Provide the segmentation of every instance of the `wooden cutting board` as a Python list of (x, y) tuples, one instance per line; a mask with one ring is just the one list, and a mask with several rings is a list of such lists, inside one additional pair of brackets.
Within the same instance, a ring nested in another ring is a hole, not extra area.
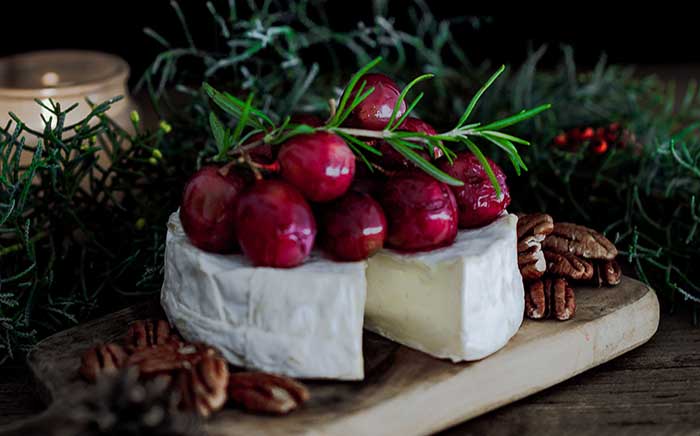
[[(577, 316), (569, 322), (543, 321), (525, 321), (519, 332), (504, 349), (479, 362), (454, 364), (396, 344), (371, 333), (365, 335), (366, 380), (359, 382), (309, 382), (313, 399), (300, 410), (286, 417), (259, 416), (228, 408), (215, 415), (207, 424), (210, 434), (223, 436), (248, 435), (326, 434), (333, 435), (406, 435), (431, 433), (471, 418), (544, 389), (618, 356), (646, 342), (656, 331), (659, 319), (659, 305), (655, 293), (643, 284), (630, 278), (625, 278), (617, 288), (577, 288)], [(121, 338), (129, 321), (159, 315), (157, 301), (123, 310), (103, 318), (57, 334), (40, 342), (27, 358), (46, 400), (59, 402), (84, 388), (85, 384), (77, 375), (80, 354), (92, 344)]]

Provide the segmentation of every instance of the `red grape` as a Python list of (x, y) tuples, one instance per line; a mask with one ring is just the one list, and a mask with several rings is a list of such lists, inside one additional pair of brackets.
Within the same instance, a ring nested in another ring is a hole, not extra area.
[(236, 211), (236, 227), (238, 231), (238, 240), (244, 253), (254, 265), (284, 268), (290, 268), (301, 264), (308, 256), (312, 248), (316, 234), (316, 224), (310, 206), (299, 192), (286, 182), (275, 180), (264, 180), (256, 182), (249, 190), (241, 194)]
[[(418, 118), (412, 117), (407, 117), (399, 128), (400, 131), (417, 132), (424, 133), (429, 136), (437, 135), (437, 132), (432, 125)], [(443, 156), (442, 150), (438, 147), (433, 147), (433, 152), (431, 158), (435, 160)]]
[(461, 228), (470, 228), (481, 227), (494, 221), (506, 208), (510, 203), (510, 197), (506, 183), (506, 176), (500, 167), (488, 158), (489, 164), (493, 170), (500, 186), (502, 195), (498, 198), (496, 191), (483, 167), (477, 158), (472, 153), (466, 152), (458, 156), (451, 165), (446, 161), (441, 164), (441, 169), (453, 177), (464, 182), (464, 186), (451, 186), (452, 191), (455, 195), (459, 212), (459, 224)]
[[(264, 144), (256, 147), (250, 151), (250, 157), (254, 162), (262, 164), (270, 164), (274, 162), (280, 150), (280, 145)], [(290, 122), (294, 124), (304, 124), (313, 127), (320, 127), (325, 123), (318, 117), (311, 114), (293, 114), (291, 118)], [(256, 133), (245, 142), (250, 143), (263, 139), (265, 135), (264, 133)]]
[(302, 192), (306, 198), (312, 201), (321, 202), (332, 200), (344, 194), (352, 182), (355, 172), (355, 157), (352, 151), (340, 137), (331, 133), (320, 131), (314, 133), (295, 136), (283, 144), (278, 157), (282, 177)]
[(311, 114), (302, 113), (298, 113), (291, 116), (290, 122), (293, 124), (304, 124), (313, 127), (320, 127), (324, 125), (324, 123), (322, 119), (315, 115)]
[(387, 242), (392, 246), (399, 249), (409, 251), (416, 251), (427, 250), (451, 244), (456, 237), (458, 225), (457, 209), (454, 196), (448, 186), (419, 171), (406, 171), (391, 177), (385, 185), (382, 200), (382, 204), (387, 215), (389, 231)]
[[(397, 170), (409, 168), (413, 168), (415, 165), (392, 147), (389, 143), (382, 141), (376, 148), (383, 154), (379, 159), (379, 164), (384, 168), (390, 170)], [(437, 134), (436, 130), (429, 124), (417, 118), (411, 117), (407, 117), (399, 129), (400, 131), (419, 132), (432, 136)], [(442, 150), (438, 147), (433, 147), (433, 152), (431, 157), (426, 150), (414, 150), (426, 160), (435, 160), (443, 156)]]
[[(348, 99), (348, 104), (350, 104), (355, 96), (362, 82), (367, 81), (362, 93), (373, 87), (374, 91), (354, 109), (347, 120), (348, 125), (360, 128), (375, 130), (383, 130), (387, 125), (401, 92), (397, 85), (392, 79), (385, 75), (381, 74), (366, 74), (359, 79), (355, 88)], [(402, 101), (396, 116), (398, 118), (402, 116), (406, 109), (405, 101)]]
[(338, 260), (349, 261), (358, 261), (367, 258), (383, 247), (386, 236), (387, 225), (384, 213), (380, 205), (368, 194), (357, 192), (350, 192), (337, 200), (325, 206), (322, 216), (322, 223), (323, 243), (326, 250)]
[[(279, 145), (274, 146), (271, 144), (264, 143), (250, 150), (249, 155), (254, 162), (261, 164), (270, 164), (274, 162), (279, 151)], [(263, 132), (252, 135), (245, 143), (251, 143), (263, 139), (265, 135)]]
[(361, 192), (369, 194), (374, 198), (378, 198), (379, 193), (380, 194), (386, 180), (386, 176), (379, 171), (371, 172), (366, 165), (362, 164), (356, 166), (356, 173), (349, 191)]
[(234, 251), (237, 247), (235, 221), (235, 205), (246, 184), (245, 179), (237, 173), (230, 171), (225, 175), (221, 173), (219, 168), (214, 166), (205, 166), (192, 176), (184, 188), (179, 215), (184, 230), (193, 245), (203, 250), (218, 253), (226, 253)]

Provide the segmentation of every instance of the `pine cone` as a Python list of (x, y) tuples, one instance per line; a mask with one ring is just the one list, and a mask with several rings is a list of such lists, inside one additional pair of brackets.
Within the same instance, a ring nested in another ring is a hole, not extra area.
[(139, 381), (138, 369), (130, 368), (112, 376), (101, 377), (90, 393), (76, 406), (70, 408), (70, 417), (84, 431), (78, 432), (80, 436), (104, 435), (135, 436), (139, 435), (168, 436), (184, 436), (205, 435), (204, 430), (196, 417), (180, 413), (177, 409), (178, 396), (169, 387), (166, 380), (156, 379), (144, 384)]

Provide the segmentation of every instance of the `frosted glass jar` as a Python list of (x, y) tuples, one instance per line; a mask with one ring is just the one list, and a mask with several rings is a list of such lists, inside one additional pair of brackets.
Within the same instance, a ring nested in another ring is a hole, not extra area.
[[(9, 112), (14, 112), (29, 128), (43, 132), (44, 124), (42, 116), (47, 119), (52, 117), (51, 113), (36, 103), (35, 99), (42, 100), (48, 105), (49, 98), (59, 102), (63, 110), (78, 102), (78, 107), (68, 114), (66, 124), (72, 124), (84, 118), (91, 110), (86, 98), (96, 104), (120, 95), (125, 98), (113, 105), (108, 114), (118, 125), (133, 133), (133, 128), (129, 114), (137, 107), (129, 94), (127, 84), (130, 72), (128, 64), (122, 59), (111, 54), (89, 51), (67, 50), (57, 50), (26, 53), (0, 58), (0, 122), (4, 128), (10, 119)], [(23, 153), (22, 164), (31, 161), (31, 153)], [(32, 145), (37, 141), (32, 137), (27, 137), (27, 144)], [(99, 155), (98, 159), (104, 162), (105, 155)]]
[(4, 126), (10, 118), (8, 113), (13, 112), (31, 128), (42, 132), (44, 125), (41, 116), (48, 118), (51, 114), (36, 103), (35, 98), (47, 102), (50, 98), (60, 103), (62, 108), (67, 108), (76, 102), (80, 105), (68, 115), (67, 120), (69, 124), (81, 119), (91, 111), (84, 99), (88, 98), (96, 104), (121, 94), (125, 99), (116, 103), (108, 113), (120, 126), (131, 130), (129, 114), (135, 105), (128, 92), (127, 83), (130, 71), (127, 63), (119, 57), (104, 53), (88, 51), (59, 50), (34, 52), (0, 58), (0, 121)]

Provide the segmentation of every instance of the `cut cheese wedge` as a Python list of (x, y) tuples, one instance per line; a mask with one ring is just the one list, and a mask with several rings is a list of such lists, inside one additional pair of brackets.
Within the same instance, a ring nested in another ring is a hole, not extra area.
[(517, 216), (504, 215), (491, 224), (479, 229), (460, 231), (454, 245), (428, 252), (405, 254), (385, 249), (369, 259), (367, 273), (368, 290), (365, 317), (365, 327), (397, 342), (438, 357), (457, 361), (481, 359), (501, 349), (517, 331), (522, 322), (524, 309), (524, 294), (522, 280), (517, 263)]

